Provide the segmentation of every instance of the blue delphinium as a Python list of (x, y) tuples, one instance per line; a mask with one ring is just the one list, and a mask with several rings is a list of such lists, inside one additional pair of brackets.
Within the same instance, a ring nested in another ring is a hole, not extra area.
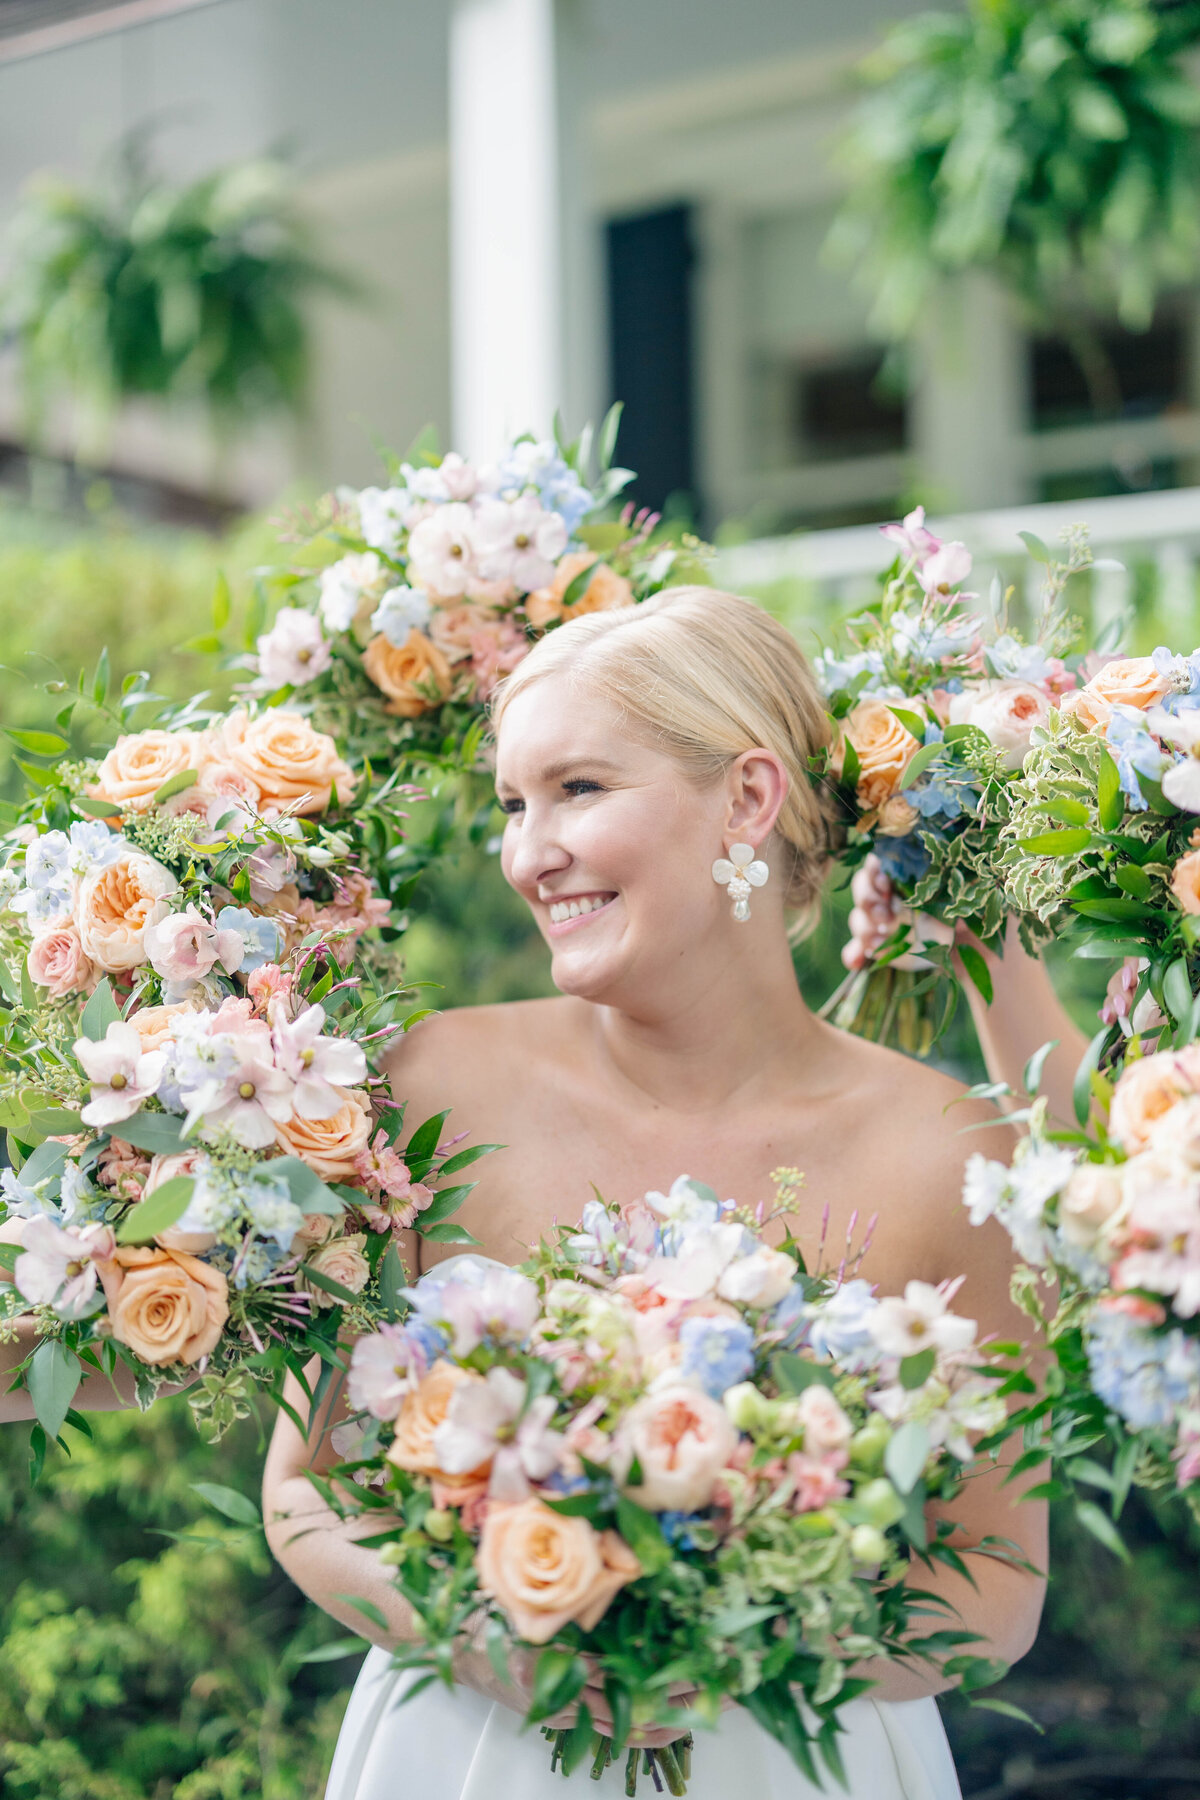
[(992, 675), (1002, 679), (1019, 680), (1037, 684), (1046, 678), (1050, 671), (1046, 656), (1040, 646), (1021, 643), (1013, 634), (1008, 633), (1001, 636), (984, 650)]
[(1164, 710), (1173, 715), (1200, 707), (1200, 650), (1185, 658), (1166, 647), (1157, 647), (1152, 654), (1152, 660), (1158, 673), (1169, 678), (1172, 683), (1172, 691), (1168, 692), (1159, 703)]
[(1200, 1383), (1200, 1343), (1177, 1330), (1159, 1334), (1124, 1313), (1105, 1311), (1096, 1313), (1087, 1330), (1086, 1345), (1093, 1388), (1135, 1430), (1167, 1427)]
[(799, 1282), (793, 1282), (770, 1314), (769, 1327), (772, 1334), (778, 1333), (781, 1346), (794, 1350), (804, 1341), (808, 1327), (807, 1305), (803, 1285)]
[(695, 1526), (704, 1522), (699, 1514), (682, 1512), (677, 1510), (667, 1510), (657, 1515), (659, 1525), (663, 1535), (672, 1547), (685, 1552), (700, 1547), (694, 1532)]
[(845, 1282), (826, 1300), (813, 1304), (807, 1309), (811, 1321), (808, 1328), (808, 1344), (818, 1355), (838, 1362), (848, 1369), (858, 1372), (877, 1362), (880, 1353), (870, 1331), (870, 1320), (878, 1304), (872, 1284), (863, 1278), (854, 1278)]
[(239, 967), (239, 973), (248, 974), (277, 958), (283, 945), (279, 926), (271, 919), (252, 913), (249, 909), (227, 905), (217, 914), (216, 925), (219, 930), (235, 930), (241, 936), (244, 947), (243, 959)]
[[(951, 762), (939, 756), (931, 762), (921, 776), (905, 791), (904, 796), (922, 817), (928, 819), (942, 817), (948, 820), (958, 819), (965, 812), (975, 810), (979, 794), (967, 775), (956, 770)], [(939, 726), (931, 722), (926, 727), (924, 742), (926, 746), (944, 743), (944, 733)]]
[(865, 672), (869, 677), (859, 692), (870, 693), (878, 686), (884, 672), (883, 654), (877, 650), (868, 650), (839, 657), (829, 650), (819, 653), (814, 660), (814, 667), (821, 690), (828, 695), (847, 687)]
[(1167, 758), (1147, 728), (1144, 715), (1140, 710), (1118, 704), (1113, 706), (1107, 730), (1108, 747), (1118, 769), (1121, 789), (1133, 811), (1147, 810), (1148, 804), (1139, 784), (1138, 775), (1142, 774), (1155, 781), (1160, 781), (1167, 765)]
[(728, 1388), (745, 1379), (752, 1373), (754, 1362), (754, 1335), (749, 1325), (741, 1320), (702, 1317), (685, 1320), (680, 1329), (679, 1340), (683, 1353), (682, 1373), (695, 1380), (714, 1398), (720, 1398)]
[(929, 851), (915, 830), (902, 837), (876, 836), (872, 848), (884, 872), (893, 882), (918, 881), (927, 873), (931, 859)]

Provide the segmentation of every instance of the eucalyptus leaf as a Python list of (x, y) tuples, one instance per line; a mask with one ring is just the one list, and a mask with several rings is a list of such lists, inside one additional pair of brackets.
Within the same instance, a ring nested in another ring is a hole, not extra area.
[(78, 1357), (60, 1339), (47, 1339), (34, 1350), (28, 1367), (26, 1382), (37, 1420), (51, 1442), (58, 1438), (82, 1377), (82, 1366)]

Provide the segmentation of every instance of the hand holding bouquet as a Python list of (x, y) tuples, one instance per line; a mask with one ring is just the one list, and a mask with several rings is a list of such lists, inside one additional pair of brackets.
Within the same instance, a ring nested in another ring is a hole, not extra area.
[[(246, 1411), (255, 1382), (281, 1395), (284, 1374), (319, 1356), (330, 1379), (344, 1321), (364, 1330), (405, 1280), (393, 1236), (406, 1227), (465, 1240), (448, 1216), (469, 1189), (433, 1185), (479, 1153), (445, 1157), (438, 1117), (403, 1139), (403, 1108), (393, 1104), (373, 1059), (412, 1017), (391, 981), (390, 904), (371, 876), (372, 856), (402, 840), (402, 789), (355, 778), (331, 739), (298, 713), (235, 711), (122, 734), (103, 758), (63, 763), (53, 734), (23, 733), (35, 797), (11, 810), (0, 912), (4, 1117), (10, 1166), (0, 1175), (4, 1327), (29, 1319), (39, 1340), (18, 1370), (36, 1409), (35, 1456), (60, 1433), (83, 1375), (130, 1370), (143, 1405), (166, 1384), (194, 1381), (193, 1407), (216, 1435)], [(122, 698), (121, 723), (146, 696), (135, 683)]]
[[(877, 1299), (867, 1281), (805, 1274), (790, 1238), (777, 1250), (762, 1235), (768, 1222), (684, 1177), (669, 1192), (620, 1209), (589, 1202), (577, 1232), (562, 1231), (517, 1270), (469, 1257), (432, 1271), (407, 1292), (408, 1311), (355, 1344), (348, 1386), (362, 1429), (354, 1459), (333, 1473), (343, 1512), (365, 1515), (419, 1631), (396, 1659), (417, 1675), (454, 1682), (456, 1650), (482, 1637), (499, 1673), (514, 1648), (538, 1647), (528, 1719), (541, 1723), (600, 1690), (609, 1714), (599, 1735), (585, 1701), (570, 1728), (548, 1731), (566, 1772), (588, 1759), (597, 1775), (650, 1720), (684, 1734), (693, 1722), (714, 1723), (723, 1703), (742, 1703), (816, 1781), (815, 1753), (838, 1775), (838, 1708), (869, 1685), (858, 1670), (866, 1658), (924, 1660), (965, 1680), (995, 1679), (995, 1668), (965, 1650), (972, 1633), (925, 1627), (941, 1602), (904, 1582), (913, 1559), (961, 1568), (952, 1524), (927, 1531), (926, 1501), (952, 1498), (976, 1459), (975, 1441), (1003, 1429), (1006, 1408), (971, 1321), (950, 1311), (952, 1292), (913, 1281), (902, 1298)], [(628, 1752), (627, 1792), (642, 1762), (675, 1793), (686, 1791), (677, 1746)], [(695, 1691), (690, 1710), (672, 1705), (681, 1686)], [(1008, 1554), (990, 1539), (981, 1553)]]

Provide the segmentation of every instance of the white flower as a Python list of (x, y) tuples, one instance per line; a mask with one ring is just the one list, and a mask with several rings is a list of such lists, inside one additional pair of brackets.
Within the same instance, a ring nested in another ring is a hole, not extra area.
[(405, 488), (394, 487), (383, 490), (370, 486), (358, 493), (357, 502), (362, 537), (373, 550), (394, 558), (398, 554), (403, 532), (407, 524), (412, 498)]
[(104, 1041), (81, 1038), (75, 1042), (74, 1053), (91, 1082), (92, 1098), (79, 1114), (85, 1124), (98, 1128), (106, 1128), (132, 1115), (156, 1090), (166, 1069), (167, 1057), (162, 1051), (143, 1053), (141, 1038), (133, 1026), (123, 1021), (115, 1021), (109, 1025)]
[(321, 1037), (327, 1017), (319, 1003), (307, 1007), (295, 1020), (288, 1020), (285, 1008), (276, 1001), (271, 1006), (272, 1036), (277, 1066), (296, 1083), (291, 1102), (296, 1115), (308, 1119), (332, 1118), (344, 1102), (344, 1094), (338, 1090), (366, 1080), (367, 1071), (365, 1054), (359, 1045), (344, 1039)]
[(479, 502), (474, 535), (481, 573), (485, 579), (505, 582), (528, 594), (552, 581), (556, 562), (566, 549), (569, 535), (560, 515), (545, 510), (536, 495), (526, 494), (511, 502), (492, 497)]
[(491, 1461), (489, 1496), (500, 1503), (517, 1502), (529, 1496), (531, 1480), (544, 1480), (561, 1463), (563, 1437), (547, 1428), (557, 1405), (552, 1395), (543, 1395), (526, 1405), (526, 1383), (506, 1367), (492, 1367), (483, 1381), (462, 1381), (452, 1392), (445, 1419), (434, 1432), (434, 1450), (439, 1465), (447, 1474), (465, 1474)]
[(432, 610), (428, 596), (419, 589), (402, 585), (388, 589), (369, 621), (373, 630), (382, 633), (394, 646), (403, 647), (413, 629), (423, 631), (429, 622)]
[(96, 1262), (111, 1259), (117, 1246), (112, 1231), (100, 1224), (63, 1230), (45, 1217), (28, 1220), (22, 1235), (22, 1254), (17, 1258), (13, 1272), (14, 1283), (23, 1296), (36, 1305), (51, 1306), (62, 1319), (80, 1320), (94, 1311), (98, 1275)]
[[(285, 1122), (292, 1116), (293, 1081), (272, 1062), (269, 1035), (246, 1032), (215, 1034), (205, 1046), (198, 1042), (190, 1048), (207, 1078), (190, 1085), (191, 1070), (177, 1065), (177, 1077), (183, 1102), (188, 1109), (184, 1130), (186, 1136), (202, 1119), (207, 1129), (225, 1124), (245, 1147), (262, 1149), (276, 1142), (275, 1124)], [(203, 1049), (209, 1051), (207, 1058), (198, 1054)]]
[(413, 585), (440, 599), (452, 599), (461, 596), (476, 573), (473, 534), (474, 521), (471, 508), (465, 504), (452, 502), (442, 507), (414, 527), (408, 542), (408, 568)]
[(375, 1331), (357, 1339), (353, 1348), (347, 1382), (350, 1405), (357, 1411), (368, 1411), (381, 1420), (393, 1421), (409, 1388), (409, 1371), (414, 1359), (411, 1340), (402, 1324), (383, 1323)]
[(946, 594), (960, 587), (970, 574), (972, 565), (971, 555), (964, 544), (958, 541), (951, 541), (942, 544), (917, 570), (917, 579), (927, 594), (934, 593)]
[(300, 686), (312, 680), (329, 668), (332, 660), (330, 648), (315, 617), (302, 609), (285, 607), (278, 612), (270, 631), (257, 639), (259, 674), (271, 690), (285, 685)]
[(969, 1158), (965, 1169), (962, 1199), (969, 1212), (971, 1225), (979, 1226), (988, 1218), (994, 1216), (1007, 1195), (1009, 1179), (1008, 1165), (987, 1158), (977, 1151)]
[(763, 1246), (748, 1256), (739, 1258), (726, 1267), (717, 1284), (717, 1294), (721, 1298), (747, 1306), (761, 1308), (776, 1305), (788, 1291), (797, 1273), (797, 1261), (785, 1253)]
[(364, 592), (378, 586), (384, 576), (384, 566), (374, 551), (346, 556), (322, 570), (319, 579), (320, 594), (319, 609), (327, 629), (335, 633), (347, 631), (356, 616)]
[(748, 1234), (740, 1224), (705, 1224), (689, 1229), (676, 1255), (657, 1257), (645, 1271), (647, 1281), (667, 1298), (684, 1300), (701, 1298), (714, 1292), (724, 1272), (735, 1259), (744, 1253)]
[(869, 1321), (870, 1334), (885, 1354), (907, 1358), (932, 1347), (940, 1353), (960, 1352), (969, 1348), (975, 1339), (976, 1322), (951, 1313), (947, 1307), (953, 1292), (921, 1281), (911, 1281), (906, 1284), (904, 1298), (892, 1297), (881, 1299)]
[(1006, 679), (977, 684), (953, 696), (950, 702), (949, 719), (952, 724), (970, 724), (981, 730), (995, 747), (1004, 753), (1003, 767), (1011, 772), (1020, 769), (1030, 746), (1033, 729), (1047, 725), (1051, 704), (1042, 690), (1026, 680)]
[(720, 1205), (713, 1193), (687, 1175), (682, 1175), (674, 1181), (668, 1195), (653, 1190), (645, 1195), (646, 1204), (669, 1224), (676, 1226), (716, 1222), (720, 1213)]
[(1183, 811), (1200, 813), (1200, 710), (1189, 710), (1175, 716), (1156, 706), (1146, 714), (1146, 724), (1153, 736), (1182, 750), (1185, 755), (1164, 772), (1161, 784), (1164, 797)]

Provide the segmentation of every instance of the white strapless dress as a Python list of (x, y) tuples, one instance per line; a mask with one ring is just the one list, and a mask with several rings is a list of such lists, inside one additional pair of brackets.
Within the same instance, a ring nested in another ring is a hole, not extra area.
[[(593, 1784), (586, 1764), (565, 1783), (560, 1772), (550, 1773), (550, 1745), (535, 1728), (522, 1733), (519, 1714), (466, 1688), (428, 1687), (410, 1703), (401, 1703), (410, 1676), (394, 1670), (388, 1651), (373, 1649), (366, 1658), (352, 1694), (335, 1752), (325, 1800), (571, 1800), (573, 1790), (579, 1800), (615, 1800), (624, 1793), (624, 1757)], [(847, 1704), (842, 1713), (845, 1729), (839, 1741), (847, 1776), (846, 1800), (961, 1800), (960, 1789), (936, 1704), (931, 1698), (892, 1704), (864, 1697)], [(807, 1781), (784, 1750), (741, 1708), (725, 1713), (717, 1730), (695, 1732), (688, 1800), (735, 1800), (740, 1794), (762, 1800), (842, 1800), (843, 1792), (830, 1776), (823, 1791)], [(657, 1800), (651, 1778), (643, 1773), (638, 1779), (638, 1800)]]
[[(523, 1732), (520, 1714), (467, 1688), (432, 1684), (408, 1704), (402, 1698), (415, 1676), (395, 1670), (389, 1652), (374, 1648), (366, 1657), (352, 1693), (335, 1750), (325, 1800), (559, 1800), (615, 1799), (624, 1794), (624, 1757), (611, 1764), (597, 1783), (589, 1780), (589, 1764), (574, 1773), (567, 1787), (560, 1771), (551, 1773), (551, 1746), (535, 1727)], [(961, 1792), (935, 1700), (888, 1703), (865, 1696), (845, 1705), (839, 1746), (847, 1775), (846, 1791), (828, 1775), (824, 1789), (812, 1786), (786, 1752), (740, 1707), (724, 1713), (716, 1730), (696, 1730), (687, 1800), (728, 1800), (745, 1793), (757, 1800), (851, 1800), (961, 1800)], [(488, 1267), (492, 1260), (466, 1252), (435, 1265), (437, 1278)], [(657, 1800), (652, 1778), (639, 1773), (638, 1800)]]

